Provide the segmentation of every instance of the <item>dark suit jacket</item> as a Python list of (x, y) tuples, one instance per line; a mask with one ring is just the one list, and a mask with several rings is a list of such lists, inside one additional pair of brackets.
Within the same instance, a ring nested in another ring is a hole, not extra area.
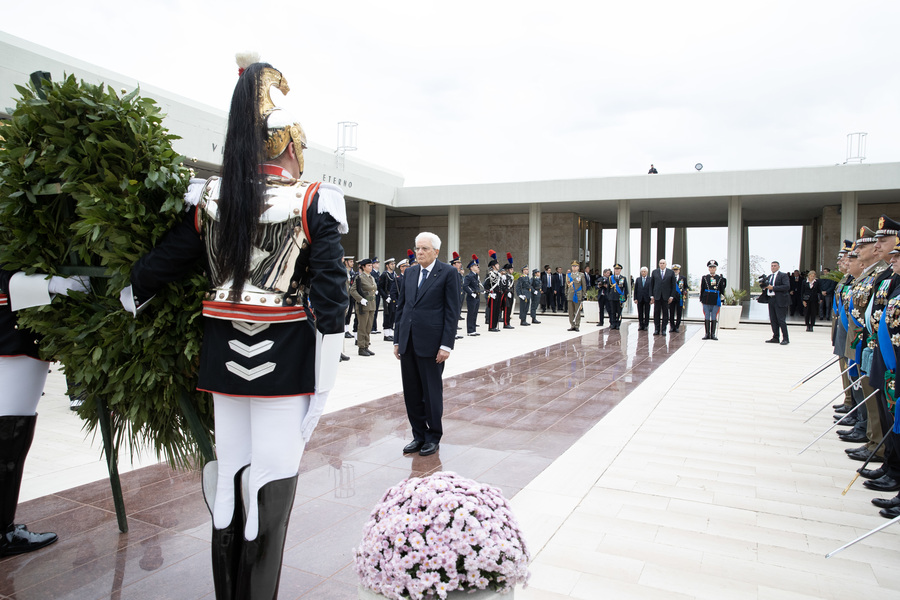
[(551, 289), (558, 293), (564, 293), (565, 289), (565, 273), (559, 274), (554, 272), (552, 274)]
[(662, 300), (667, 301), (675, 296), (675, 284), (674, 271), (667, 268), (664, 277), (658, 268), (651, 273), (649, 286), (651, 297), (656, 301)]
[(395, 322), (395, 341), (399, 346), (399, 353), (405, 354), (411, 336), (416, 355), (422, 357), (436, 357), (441, 346), (452, 349), (455, 341), (459, 307), (460, 293), (458, 272), (451, 266), (436, 260), (431, 266), (426, 281), (417, 289), (421, 273), (421, 265), (417, 264), (408, 268), (404, 274), (396, 307)]
[[(767, 285), (773, 285), (774, 297), (776, 306), (781, 307), (789, 307), (791, 300), (790, 294), (791, 284), (789, 275), (780, 271), (775, 274), (769, 274)], [(772, 282), (774, 276), (774, 284)]]
[(642, 280), (640, 276), (635, 279), (634, 286), (634, 299), (639, 302), (643, 301), (648, 303), (650, 300), (650, 286), (651, 280), (648, 275), (646, 285), (642, 284)]

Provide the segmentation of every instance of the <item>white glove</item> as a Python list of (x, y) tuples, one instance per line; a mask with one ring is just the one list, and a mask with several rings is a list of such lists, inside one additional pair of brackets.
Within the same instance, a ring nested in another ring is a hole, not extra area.
[(496, 298), (496, 294), (494, 293), (490, 293), (489, 295), (491, 299), (495, 299)]
[(202, 197), (202, 194), (206, 183), (206, 179), (198, 178), (191, 178), (189, 185), (189, 187), (184, 196), (184, 200), (187, 208), (191, 206), (197, 206)]
[(52, 276), (48, 286), (48, 291), (52, 294), (68, 295), (68, 291), (85, 292), (89, 292), (91, 288), (90, 279), (86, 276), (76, 276), (66, 277)]
[(385, 303), (389, 303), (391, 302), (391, 298), (389, 297), (385, 297)]
[(526, 298), (526, 296), (524, 295), (519, 295), (519, 297), (521, 300), (525, 300)]
[(512, 298), (512, 294), (513, 293), (509, 292), (507, 294), (510, 299)]
[(365, 298), (364, 298), (360, 300), (360, 304), (363, 306), (367, 306), (368, 302)]
[(316, 332), (316, 363), (315, 367), (316, 387), (316, 393), (311, 396), (309, 409), (301, 424), (301, 435), (305, 442), (308, 441), (322, 414), (330, 391), (334, 385), (344, 338), (343, 334), (330, 334), (326, 335)]
[(321, 417), (324, 412), (324, 408), (330, 391), (324, 391), (326, 392), (316, 393), (310, 396), (310, 401), (309, 408), (301, 424), (301, 435), (305, 443), (308, 442)]
[(476, 293), (472, 293), (471, 296), (473, 298), (477, 298), (477, 294)]
[(375, 296), (378, 296), (378, 291), (376, 289), (375, 293)]
[(137, 308), (135, 304), (132, 286), (130, 284), (121, 290), (119, 298), (120, 302), (126, 311), (130, 312), (132, 315), (137, 316)]

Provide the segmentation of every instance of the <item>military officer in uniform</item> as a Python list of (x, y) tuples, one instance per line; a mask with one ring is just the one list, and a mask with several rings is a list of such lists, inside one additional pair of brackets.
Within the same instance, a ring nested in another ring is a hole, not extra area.
[(381, 304), (381, 295), (378, 289), (378, 284), (380, 280), (381, 273), (379, 269), (380, 263), (378, 257), (372, 257), (372, 268), (371, 275), (376, 284), (375, 299), (375, 309), (371, 326), (371, 333), (376, 335), (379, 331), (377, 325), (378, 317)]
[(682, 321), (683, 314), (687, 301), (689, 289), (687, 280), (685, 276), (681, 274), (681, 266), (678, 264), (673, 264), (673, 270), (675, 277), (674, 286), (675, 284), (675, 295), (672, 306), (673, 311), (672, 320), (671, 332), (678, 332)]
[(494, 257), (489, 263), (489, 272), (484, 282), (484, 286), (487, 296), (487, 302), (486, 315), (489, 332), (499, 332), (501, 301), (500, 297), (501, 291), (500, 287), (501, 277), (499, 270), (499, 264)]
[[(347, 294), (349, 295), (350, 288), (355, 281), (357, 274), (355, 267), (355, 256), (344, 256), (344, 265), (347, 271)], [(350, 329), (351, 320), (354, 315), (354, 303), (349, 301), (345, 319), (345, 338), (351, 339), (354, 337)]]
[(391, 292), (396, 276), (395, 271), (395, 258), (390, 258), (385, 261), (385, 270), (378, 280), (378, 287), (379, 295), (382, 299), (384, 304), (383, 315), (383, 329), (384, 341), (393, 342), (393, 336), (394, 316), (395, 308), (394, 301), (391, 296)]
[(718, 265), (717, 260), (709, 260), (707, 264), (709, 273), (701, 278), (700, 291), (700, 300), (704, 314), (705, 334), (702, 339), (718, 340), (716, 333), (718, 317), (726, 287), (726, 279), (716, 273)]
[(530, 304), (531, 318), (533, 324), (538, 324), (541, 322), (536, 319), (536, 311), (540, 300), (543, 296), (542, 292), (543, 290), (542, 282), (537, 269), (532, 270), (531, 285), (531, 292), (532, 292)]
[(621, 274), (623, 266), (617, 262), (613, 269), (613, 273), (608, 279), (607, 302), (607, 308), (610, 318), (610, 330), (619, 330), (621, 323), (622, 308), (628, 297), (628, 283), (626, 277)]
[(374, 352), (369, 349), (372, 326), (371, 322), (375, 316), (375, 300), (377, 292), (377, 285), (372, 275), (373, 265), (371, 259), (365, 259), (359, 262), (359, 272), (354, 285), (350, 288), (350, 295), (356, 303), (356, 307), (359, 323), (356, 346), (357, 344), (359, 356), (374, 356)]
[(467, 324), (467, 336), (479, 336), (476, 330), (477, 324), (477, 319), (480, 303), (481, 294), (484, 292), (484, 288), (479, 279), (479, 262), (477, 256), (473, 254), (472, 259), (467, 266), (469, 272), (464, 279), (463, 284), (463, 290), (466, 298), (467, 314), (466, 322)]
[[(514, 283), (513, 268), (512, 263), (508, 261), (500, 272), (500, 281), (499, 288), (501, 316), (504, 329), (515, 329), (510, 323), (510, 318), (513, 306), (513, 295)], [(508, 252), (508, 260), (511, 259)]]
[(566, 278), (566, 296), (568, 307), (568, 314), (570, 325), (569, 331), (579, 331), (581, 315), (581, 304), (584, 299), (585, 287), (585, 281), (584, 274), (579, 271), (579, 262), (573, 261), (571, 265), (571, 269)]
[(518, 298), (520, 326), (530, 326), (527, 320), (530, 306), (532, 285), (527, 264), (522, 270), (520, 277), (515, 282), (515, 294)]
[[(855, 246), (858, 260), (863, 269), (851, 287), (849, 295), (848, 331), (845, 355), (854, 356), (857, 364), (861, 369), (861, 354), (867, 343), (867, 316), (869, 305), (875, 295), (874, 282), (888, 266), (876, 253), (875, 244), (876, 240), (874, 231), (867, 227), (861, 227)], [(847, 453), (852, 460), (867, 461), (880, 443), (884, 434), (879, 412), (878, 400), (871, 394), (875, 391), (865, 375), (860, 381), (867, 416), (867, 444)], [(883, 447), (877, 452), (877, 459), (883, 459)]]

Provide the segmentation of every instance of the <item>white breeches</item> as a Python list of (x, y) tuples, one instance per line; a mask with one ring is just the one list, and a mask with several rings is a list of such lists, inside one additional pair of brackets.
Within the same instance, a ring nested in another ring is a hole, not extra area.
[(214, 527), (221, 530), (231, 523), (234, 510), (234, 477), (238, 470), (249, 463), (249, 503), (244, 537), (249, 541), (256, 538), (258, 530), (258, 491), (265, 483), (297, 475), (301, 458), (305, 445), (300, 433), (302, 420), (308, 411), (310, 396), (296, 396), (280, 398), (246, 398), (213, 394), (214, 402), (216, 449), (218, 464), (217, 490), (213, 514)]
[(0, 416), (30, 416), (36, 414), (37, 406), (42, 394), (49, 369), (49, 363), (27, 356), (17, 356), (13, 357), (0, 357)]

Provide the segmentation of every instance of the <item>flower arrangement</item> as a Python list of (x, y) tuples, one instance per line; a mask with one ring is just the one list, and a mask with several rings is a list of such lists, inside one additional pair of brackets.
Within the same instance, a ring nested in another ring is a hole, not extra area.
[(502, 593), (510, 592), (517, 583), (526, 583), (530, 575), (527, 566), (530, 558), (517, 522), (506, 500), (498, 489), (460, 476), (452, 472), (439, 472), (423, 478), (410, 478), (389, 489), (372, 511), (371, 517), (364, 527), (362, 544), (355, 551), (357, 572), (363, 586), (394, 600), (433, 598), (446, 598), (448, 593), (457, 590), (490, 590)]

